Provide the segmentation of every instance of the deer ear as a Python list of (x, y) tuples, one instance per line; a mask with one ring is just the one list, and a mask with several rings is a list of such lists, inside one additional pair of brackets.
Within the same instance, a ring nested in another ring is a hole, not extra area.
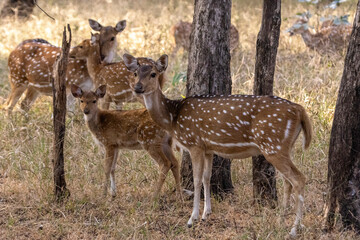
[(74, 84), (71, 85), (71, 89), (72, 95), (76, 98), (81, 98), (83, 94), (83, 92), (81, 88)]
[(121, 32), (125, 29), (126, 25), (126, 20), (121, 20), (123, 21), (119, 21), (116, 25), (114, 29), (118, 32)]
[(91, 33), (91, 42), (90, 40), (91, 44), (92, 45), (93, 45), (97, 43), (98, 40), (99, 42), (99, 37), (100, 35), (99, 34), (95, 34)]
[(161, 72), (165, 71), (168, 65), (168, 56), (165, 54), (161, 56), (156, 62), (156, 67), (159, 72)]
[(89, 24), (92, 29), (96, 31), (100, 31), (102, 29), (102, 25), (96, 21), (92, 19), (87, 20), (89, 21)]
[(126, 54), (123, 55), (123, 59), (125, 64), (129, 71), (135, 72), (139, 67), (139, 65), (136, 58), (129, 54), (124, 53)]
[(99, 98), (103, 98), (105, 96), (106, 92), (106, 85), (101, 85), (101, 87), (100, 85), (96, 91), (95, 90), (95, 95)]

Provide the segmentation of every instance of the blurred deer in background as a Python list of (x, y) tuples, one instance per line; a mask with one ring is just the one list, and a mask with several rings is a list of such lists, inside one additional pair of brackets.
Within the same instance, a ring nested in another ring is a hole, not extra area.
[[(53, 66), (57, 57), (61, 52), (61, 48), (53, 45), (42, 39), (30, 39), (22, 42), (11, 52), (8, 59), (9, 79), (11, 87), (11, 91), (6, 103), (6, 109), (8, 113), (11, 113), (15, 105), (26, 89), (27, 91), (24, 99), (21, 103), (21, 109), (27, 112), (33, 103), (40, 94), (47, 95), (52, 95), (52, 88), (51, 79), (53, 70)], [(101, 25), (95, 21), (90, 19), (89, 22), (92, 27), (97, 26), (96, 29), (99, 29), (101, 38), (103, 39), (100, 48), (105, 61), (111, 61), (116, 47), (116, 37), (117, 33), (122, 32), (126, 26), (126, 20), (118, 22), (115, 27), (100, 27)], [(92, 87), (92, 81), (88, 73), (85, 61), (79, 60), (69, 59), (67, 70), (66, 84), (68, 88), (72, 84), (76, 84), (80, 86), (84, 89), (90, 90)], [(73, 100), (69, 99), (70, 104)]]
[[(133, 93), (131, 86), (134, 83), (135, 79), (134, 73), (127, 69), (123, 61), (109, 64), (105, 64), (101, 62), (101, 57), (100, 53), (101, 45), (101, 39), (99, 34), (91, 35), (91, 39), (85, 40), (70, 51), (69, 57), (88, 61), (87, 62), (87, 68), (96, 88), (102, 85), (107, 85), (108, 89), (101, 106), (102, 109), (109, 109), (111, 102), (115, 102), (117, 109), (121, 110), (124, 102), (131, 102), (138, 101), (142, 102), (142, 98), (137, 98)], [(139, 58), (139, 65), (148, 64), (156, 64), (153, 60), (146, 58)], [(166, 80), (166, 76), (162, 75), (159, 78), (159, 84), (161, 89)]]
[(175, 178), (177, 194), (181, 197), (180, 172), (179, 164), (172, 151), (172, 138), (152, 120), (146, 109), (129, 110), (125, 111), (109, 110), (102, 110), (98, 108), (97, 103), (99, 99), (105, 96), (106, 92), (106, 86), (102, 85), (94, 91), (84, 91), (76, 85), (72, 85), (71, 90), (74, 97), (81, 99), (80, 107), (83, 112), (86, 123), (97, 143), (105, 148), (106, 154), (104, 162), (105, 176), (104, 195), (107, 194), (109, 178), (111, 183), (111, 193), (112, 197), (116, 197), (115, 172), (115, 167), (119, 149), (123, 149), (138, 150), (143, 149), (147, 151), (150, 155), (158, 164), (160, 168), (158, 183), (154, 193), (154, 197), (158, 196), (170, 168)]
[(237, 95), (219, 96), (196, 96), (178, 100), (171, 100), (166, 98), (159, 87), (157, 79), (167, 68), (168, 60), (167, 55), (163, 55), (156, 61), (156, 65), (139, 65), (136, 58), (126, 53), (123, 58), (129, 70), (137, 74), (137, 79), (133, 89), (137, 94), (142, 95), (147, 109), (154, 122), (164, 129), (172, 136), (175, 143), (181, 148), (189, 151), (192, 161), (194, 181), (194, 205), (192, 214), (188, 222), (189, 227), (193, 226), (193, 221), (198, 219), (200, 202), (201, 182), (204, 186), (205, 205), (202, 217), (204, 221), (211, 212), (210, 191), (210, 181), (212, 170), (213, 153), (226, 158), (245, 158), (262, 154), (284, 177), (284, 209), (288, 207), (291, 192), (293, 191), (295, 198), (296, 219), (290, 233), (292, 236), (296, 235), (297, 228), (301, 225), (304, 196), (305, 177), (295, 166), (291, 160), (290, 153), (299, 134), (302, 130), (304, 134), (304, 147), (308, 149), (312, 136), (312, 129), (310, 121), (303, 107), (287, 100), (272, 96)]
[(352, 26), (343, 22), (332, 19), (324, 21), (318, 31), (314, 33), (310, 32), (308, 24), (309, 18), (307, 15), (302, 15), (293, 25), (288, 31), (291, 36), (296, 34), (300, 34), (306, 45), (309, 48), (323, 54), (330, 53), (339, 52), (343, 51), (348, 44), (352, 29)]
[[(185, 22), (180, 20), (180, 21), (171, 28), (171, 35), (173, 35), (175, 40), (176, 45), (171, 55), (172, 56), (174, 56), (181, 47), (185, 50), (188, 51), (190, 50), (190, 36), (192, 29), (192, 23), (188, 22)], [(233, 53), (239, 46), (239, 35), (238, 31), (235, 26), (231, 23), (230, 32), (230, 53)]]

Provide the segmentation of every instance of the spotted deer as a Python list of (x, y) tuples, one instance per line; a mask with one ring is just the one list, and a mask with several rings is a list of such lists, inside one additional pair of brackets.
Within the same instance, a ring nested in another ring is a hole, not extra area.
[[(53, 45), (42, 39), (30, 39), (22, 42), (11, 52), (8, 59), (9, 77), (11, 91), (6, 103), (6, 109), (9, 114), (25, 90), (27, 90), (24, 100), (21, 103), (21, 109), (27, 112), (33, 103), (40, 94), (47, 95), (52, 95), (52, 90), (51, 77), (53, 70), (53, 66), (58, 55), (60, 56), (61, 48)], [(66, 84), (69, 89), (70, 84), (76, 84), (80, 86), (84, 89), (91, 89), (92, 85), (92, 81), (90, 77), (84, 60), (79, 60), (69, 59), (66, 77)], [(116, 34), (124, 30), (127, 22), (124, 20), (117, 23), (116, 27), (103, 27), (99, 28), (101, 38), (103, 38), (102, 45), (100, 46), (104, 60), (111, 61), (113, 56), (113, 52), (116, 47)], [(89, 20), (90, 25), (96, 25), (94, 20)], [(102, 33), (100, 32), (105, 29), (113, 29)]]
[[(175, 42), (175, 47), (171, 55), (174, 56), (177, 52), (178, 50), (182, 48), (186, 51), (190, 51), (190, 36), (192, 29), (192, 23), (183, 21), (180, 20), (177, 24), (173, 25), (171, 29), (171, 34), (174, 38)], [(238, 48), (239, 44), (239, 34), (237, 28), (232, 24), (231, 23), (230, 32), (230, 53), (232, 53)]]
[(304, 132), (304, 147), (308, 149), (312, 136), (312, 129), (310, 121), (303, 107), (284, 99), (274, 96), (234, 95), (206, 96), (196, 96), (178, 100), (171, 100), (165, 97), (159, 87), (157, 79), (159, 75), (166, 70), (168, 63), (168, 55), (162, 55), (156, 62), (156, 66), (144, 65), (140, 66), (133, 56), (125, 54), (123, 58), (129, 70), (137, 74), (137, 79), (134, 88), (135, 93), (142, 96), (146, 107), (155, 123), (168, 132), (173, 138), (177, 146), (190, 152), (192, 162), (194, 182), (194, 205), (192, 214), (188, 222), (189, 227), (193, 226), (193, 221), (198, 219), (200, 199), (201, 180), (204, 186), (205, 205), (202, 217), (204, 221), (211, 212), (210, 191), (210, 180), (212, 167), (213, 153), (228, 158), (245, 158), (262, 154), (284, 177), (284, 208), (288, 207), (291, 191), (293, 190), (295, 197), (296, 218), (290, 233), (295, 236), (302, 218), (302, 213), (305, 179), (304, 175), (299, 171), (291, 161), (290, 152), (301, 130)]
[(158, 126), (151, 118), (146, 109), (126, 110), (119, 111), (117, 110), (100, 110), (97, 105), (98, 99), (104, 97), (106, 90), (106, 86), (102, 85), (94, 91), (84, 91), (79, 87), (75, 85), (71, 85), (71, 91), (74, 97), (80, 99), (80, 107), (83, 112), (86, 123), (96, 141), (105, 148), (106, 154), (104, 162), (105, 176), (104, 195), (107, 194), (109, 178), (111, 183), (111, 193), (112, 197), (116, 197), (115, 172), (115, 167), (119, 149), (123, 149), (138, 150), (143, 149), (147, 151), (150, 155), (158, 164), (160, 168), (158, 182), (154, 193), (154, 197), (158, 196), (170, 168), (175, 178), (177, 194), (181, 197), (179, 164), (173, 153), (171, 146), (172, 140), (169, 134)]
[[(124, 62), (122, 61), (109, 64), (104, 64), (101, 62), (100, 49), (100, 34), (93, 34), (90, 39), (85, 40), (70, 50), (69, 57), (77, 59), (86, 60), (87, 64), (87, 68), (96, 88), (102, 85), (107, 85), (108, 89), (104, 100), (101, 104), (101, 108), (105, 109), (109, 109), (110, 103), (115, 102), (117, 109), (121, 110), (123, 102), (127, 102), (142, 101), (142, 98), (138, 98), (133, 93), (131, 86), (134, 83), (135, 79), (134, 73), (127, 69)], [(148, 64), (155, 64), (154, 60), (147, 58), (139, 58), (139, 65)], [(163, 74), (159, 76), (159, 82), (161, 88), (166, 80), (166, 78)]]
[(347, 45), (349, 41), (352, 29), (352, 25), (336, 25), (332, 20), (328, 20), (323, 23), (320, 28), (317, 32), (313, 33), (309, 30), (308, 22), (309, 18), (303, 17), (297, 20), (296, 20), (292, 27), (288, 30), (291, 36), (298, 34), (300, 34), (304, 42), (309, 49), (315, 50), (322, 54), (332, 53), (337, 52), (344, 50)]

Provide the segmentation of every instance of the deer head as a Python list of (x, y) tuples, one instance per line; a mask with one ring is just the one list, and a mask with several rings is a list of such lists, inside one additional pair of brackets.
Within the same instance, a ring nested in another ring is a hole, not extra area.
[(116, 38), (117, 34), (121, 32), (125, 29), (126, 25), (126, 20), (119, 21), (116, 25), (115, 27), (109, 26), (104, 27), (98, 22), (92, 19), (89, 19), (89, 23), (91, 28), (95, 31), (98, 31), (100, 34), (100, 38), (99, 40), (101, 48), (101, 60), (107, 62), (107, 63), (111, 62), (114, 56), (115, 50), (116, 52), (117, 43)]
[(95, 92), (91, 91), (84, 93), (82, 89), (76, 85), (72, 84), (71, 87), (71, 92), (74, 97), (80, 99), (80, 107), (84, 114), (86, 120), (92, 119), (95, 115), (97, 113), (98, 109), (97, 103), (99, 98), (103, 98), (105, 96), (106, 92), (106, 85), (101, 85)]
[(135, 77), (139, 76), (139, 81), (134, 85), (134, 89), (135, 93), (149, 93), (161, 88), (161, 82), (157, 79), (164, 73), (167, 68), (168, 64), (168, 55), (162, 55), (155, 63), (151, 65), (145, 64), (141, 65), (136, 58), (128, 54), (124, 54), (123, 58), (126, 66), (130, 71), (134, 72)]

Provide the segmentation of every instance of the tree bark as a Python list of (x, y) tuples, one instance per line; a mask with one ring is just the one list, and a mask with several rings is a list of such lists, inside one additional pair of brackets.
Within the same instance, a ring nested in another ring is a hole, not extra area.
[(66, 103), (66, 89), (65, 82), (68, 58), (68, 54), (70, 49), (71, 39), (71, 30), (68, 24), (69, 38), (69, 42), (67, 42), (66, 32), (66, 28), (64, 27), (63, 37), (62, 44), (62, 52), (60, 56), (56, 61), (54, 69), (53, 90), (53, 109), (54, 139), (54, 158), (53, 162), (54, 172), (54, 180), (55, 188), (54, 192), (56, 201), (61, 202), (66, 198), (70, 196), (70, 193), (66, 186), (64, 164), (64, 155), (63, 151), (65, 134)]
[(329, 150), (328, 173), (328, 181), (329, 193), (327, 217), (327, 230), (332, 230), (334, 225), (334, 215), (338, 205), (344, 229), (352, 228), (360, 234), (360, 0), (357, 6), (356, 15), (354, 21), (353, 28), (345, 60), (344, 68), (337, 100), (331, 134)]
[[(281, 20), (281, 0), (264, 0), (263, 5), (263, 11), (261, 27), (257, 38), (256, 49), (255, 77), (254, 80), (254, 89), (253, 93), (256, 95), (273, 95), (273, 84), (276, 61), (277, 50), (279, 41)], [(275, 207), (277, 200), (275, 173), (275, 168), (268, 162), (266, 160), (263, 155), (252, 158), (253, 164), (253, 192), (254, 198), (259, 204)]]
[(10, 16), (14, 16), (16, 15), (21, 18), (28, 18), (33, 11), (35, 5), (34, 0), (7, 0), (2, 8), (1, 12), (0, 13), (0, 17), (2, 18)]
[[(221, 1), (215, 0), (196, 0), (194, 14), (188, 65), (187, 78), (187, 96), (213, 94), (211, 95), (231, 94), (230, 54), (230, 36), (231, 14), (231, 0), (225, 0)], [(214, 159), (211, 182), (211, 189), (212, 193), (222, 197), (224, 193), (232, 192), (233, 188), (231, 177), (231, 160), (214, 155)], [(189, 154), (185, 153), (183, 156), (182, 167), (182, 178), (185, 188), (189, 189), (193, 189), (191, 161)]]

